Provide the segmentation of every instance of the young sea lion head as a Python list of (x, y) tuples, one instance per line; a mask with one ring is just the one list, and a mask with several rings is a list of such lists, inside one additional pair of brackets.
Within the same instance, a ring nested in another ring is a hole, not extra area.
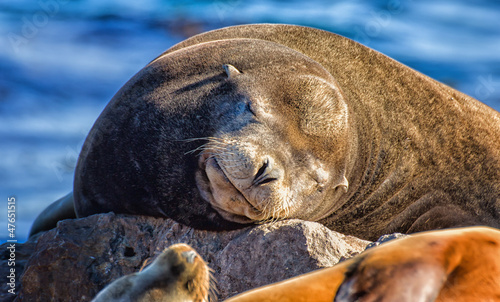
[(181, 301), (206, 302), (215, 297), (215, 289), (210, 270), (207, 265), (199, 255), (189, 246), (185, 244), (175, 244), (164, 250), (148, 267), (138, 272), (127, 275), (120, 278), (105, 287), (92, 301), (95, 302), (135, 301), (139, 302), (154, 301)]
[(163, 297), (166, 295), (173, 299), (176, 298), (189, 297), (190, 301), (200, 302), (207, 301), (210, 295), (211, 277), (210, 271), (207, 265), (194, 249), (185, 244), (175, 244), (166, 249), (153, 263), (138, 275), (158, 276), (159, 282), (164, 282), (167, 286), (167, 295), (161, 289), (156, 293), (151, 293), (151, 295), (157, 294)]

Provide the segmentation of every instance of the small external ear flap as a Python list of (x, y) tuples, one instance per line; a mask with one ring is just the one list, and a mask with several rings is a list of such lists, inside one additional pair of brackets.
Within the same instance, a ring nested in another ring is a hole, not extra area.
[(228, 64), (225, 64), (221, 67), (223, 67), (226, 74), (228, 78), (232, 78), (242, 73), (232, 65)]

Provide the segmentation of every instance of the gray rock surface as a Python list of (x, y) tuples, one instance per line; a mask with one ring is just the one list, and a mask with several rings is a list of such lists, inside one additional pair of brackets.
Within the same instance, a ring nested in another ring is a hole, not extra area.
[[(294, 220), (282, 221), (225, 232), (212, 232), (195, 230), (170, 220), (149, 217), (117, 215), (109, 213), (91, 216), (86, 218), (60, 221), (56, 228), (39, 237), (31, 257), (26, 265), (25, 272), (21, 279), (22, 284), (16, 301), (90, 301), (104, 286), (123, 275), (138, 271), (147, 259), (154, 257), (171, 244), (182, 242), (190, 245), (195, 248), (213, 270), (218, 283), (219, 299), (223, 299), (252, 288), (278, 281), (320, 268), (334, 265), (342, 258), (348, 258), (364, 250), (369, 242), (334, 232), (317, 223)], [(33, 246), (35, 239), (31, 240), (24, 244)]]

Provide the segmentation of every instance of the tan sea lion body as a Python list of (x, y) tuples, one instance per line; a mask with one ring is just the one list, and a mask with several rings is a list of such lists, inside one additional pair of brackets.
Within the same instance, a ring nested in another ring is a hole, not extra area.
[(137, 302), (158, 301), (173, 302), (171, 301), (200, 302), (207, 302), (210, 292), (210, 273), (206, 264), (196, 252), (189, 246), (185, 244), (176, 244), (171, 246), (161, 254), (146, 268), (139, 272), (124, 276), (113, 282), (100, 291), (98, 295), (91, 302)]
[(318, 221), (337, 231), (372, 240), (385, 233), (398, 232), (404, 233), (464, 225), (486, 225), (498, 227), (500, 219), (500, 116), (497, 112), (474, 99), (417, 72), (375, 51), (343, 37), (317, 29), (285, 25), (249, 25), (221, 29), (193, 37), (175, 46), (149, 64), (120, 90), (101, 115), (91, 131), (83, 148), (76, 171), (74, 192), (76, 213), (80, 216), (109, 211), (169, 217), (198, 228), (225, 229), (236, 227), (241, 223), (291, 218)]
[(383, 244), (331, 268), (322, 269), (283, 281), (245, 292), (226, 300), (228, 302), (306, 302), (391, 301), (406, 301), (467, 302), (471, 301), (480, 302), (499, 301), (500, 295), (500, 231), (496, 229), (480, 227), (426, 232)]

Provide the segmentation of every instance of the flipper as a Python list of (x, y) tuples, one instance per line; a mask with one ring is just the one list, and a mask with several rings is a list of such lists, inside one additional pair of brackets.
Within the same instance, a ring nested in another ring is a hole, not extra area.
[(74, 209), (73, 192), (72, 192), (59, 199), (51, 204), (40, 213), (34, 221), (31, 228), (29, 235), (30, 237), (40, 232), (49, 230), (56, 227), (58, 221), (65, 219), (71, 219), (76, 218), (76, 214)]

